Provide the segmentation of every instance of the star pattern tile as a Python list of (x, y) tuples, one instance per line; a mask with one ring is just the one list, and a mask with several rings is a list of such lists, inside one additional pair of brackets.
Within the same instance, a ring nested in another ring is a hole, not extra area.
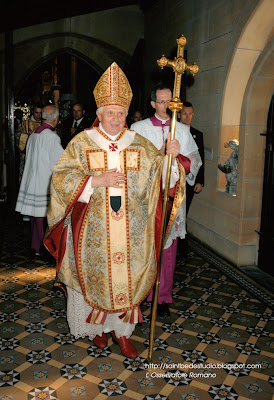
[[(29, 235), (27, 224), (19, 229), (7, 229), (0, 266), (0, 385), (1, 389), (0, 400), (39, 400), (88, 399), (91, 393), (94, 398), (112, 397), (141, 400), (195, 400), (252, 398), (258, 396), (266, 400), (273, 391), (274, 382), (273, 371), (274, 359), (273, 320), (272, 303), (268, 293), (262, 293), (260, 287), (253, 288), (250, 282), (246, 283), (233, 267), (228, 268), (219, 258), (214, 259), (192, 242), (187, 261), (176, 265), (174, 285), (170, 319), (157, 319), (153, 355), (153, 366), (149, 366), (148, 356), (151, 304), (146, 302), (141, 305), (144, 322), (137, 326), (133, 334), (133, 340), (139, 355), (135, 360), (123, 356), (119, 348), (108, 334), (108, 346), (103, 349), (97, 348), (88, 338), (77, 339), (70, 334), (66, 318), (66, 298), (63, 291), (53, 286), (55, 275), (55, 264), (37, 259), (33, 260), (27, 254)], [(260, 364), (260, 368), (249, 369), (243, 364), (238, 367), (217, 369), (209, 367), (208, 363), (234, 363), (242, 357), (250, 364)], [(199, 374), (216, 374), (216, 378), (199, 378)], [(152, 371), (166, 375), (162, 379), (151, 376)], [(184, 368), (185, 364), (197, 366), (192, 369)], [(175, 374), (167, 376), (167, 372)]]
[(208, 392), (212, 398), (212, 399), (217, 400), (229, 400), (238, 399), (239, 396), (232, 387), (222, 384), (221, 385), (211, 386), (211, 387)]
[(114, 379), (110, 379), (104, 380), (98, 385), (101, 393), (106, 395), (109, 396), (113, 396), (122, 395), (126, 392), (127, 388), (126, 384), (122, 381), (115, 378)]
[(75, 379), (79, 379), (86, 375), (87, 372), (85, 367), (83, 365), (77, 364), (67, 364), (62, 367), (60, 371), (61, 372), (61, 376), (68, 380)]

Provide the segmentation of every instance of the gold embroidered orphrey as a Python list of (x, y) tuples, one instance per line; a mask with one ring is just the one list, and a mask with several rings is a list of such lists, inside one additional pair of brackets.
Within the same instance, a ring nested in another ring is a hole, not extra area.
[[(127, 179), (122, 188), (112, 189), (120, 191), (121, 201), (121, 207), (118, 213), (113, 212), (110, 201), (110, 188), (96, 188), (93, 193), (84, 216), (79, 233), (79, 239), (77, 251), (74, 246), (71, 227), (71, 211), (67, 215), (63, 224), (70, 226), (66, 243), (66, 247), (57, 280), (83, 294), (86, 302), (100, 312), (113, 313), (121, 311), (137, 310), (139, 305), (149, 293), (154, 283), (156, 274), (155, 245), (155, 220), (156, 206), (159, 194), (163, 162), (163, 158), (153, 144), (141, 136), (126, 129), (118, 142), (119, 162), (122, 170), (126, 171)], [(84, 131), (72, 140), (54, 169), (51, 191), (51, 200), (48, 212), (50, 230), (54, 229), (65, 214), (68, 206), (75, 197), (75, 193), (88, 176), (97, 176), (104, 170), (109, 169), (111, 159), (115, 154), (108, 150), (109, 144), (98, 129), (91, 129), (88, 134)], [(173, 222), (175, 222), (176, 214), (183, 200), (184, 192), (180, 189), (176, 196), (173, 215)], [(180, 172), (182, 181), (184, 178), (183, 167)], [(76, 255), (78, 266), (74, 262)]]
[(114, 61), (107, 70), (106, 70), (98, 81), (96, 85), (93, 93), (95, 98), (96, 104), (98, 108), (105, 106), (112, 105), (118, 105), (129, 109), (132, 97), (132, 91), (129, 83), (124, 73)]

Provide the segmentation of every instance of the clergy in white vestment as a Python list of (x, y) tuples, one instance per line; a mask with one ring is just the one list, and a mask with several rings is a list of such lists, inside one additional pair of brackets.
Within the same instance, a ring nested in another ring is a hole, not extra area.
[[(176, 220), (165, 243), (162, 259), (161, 271), (158, 301), (158, 316), (163, 319), (171, 317), (168, 304), (173, 303), (172, 294), (174, 272), (176, 260), (178, 238), (184, 239), (186, 232), (186, 199), (185, 197), (177, 215)], [(154, 116), (132, 124), (131, 129), (135, 131), (152, 142), (158, 150), (165, 154), (166, 142), (170, 128), (170, 116), (168, 113), (168, 105), (172, 98), (172, 92), (167, 86), (158, 86), (151, 92), (151, 105), (155, 110)], [(202, 163), (197, 146), (190, 132), (190, 128), (178, 122), (176, 123), (175, 138), (180, 142), (180, 153), (177, 158), (185, 169), (186, 175), (186, 180), (189, 185), (194, 185), (196, 176)], [(172, 196), (169, 196), (170, 209), (172, 206), (173, 200)], [(152, 291), (148, 297), (148, 301), (152, 301)]]
[(20, 213), (31, 217), (31, 248), (34, 252), (36, 256), (39, 256), (43, 250), (43, 240), (45, 232), (47, 210), (50, 197), (50, 183), (53, 169), (63, 152), (60, 139), (54, 130), (57, 125), (59, 118), (59, 111), (54, 105), (48, 105), (43, 108), (42, 113), (42, 123), (29, 138), (26, 149), (26, 157), (24, 170), (18, 196), (15, 210)]

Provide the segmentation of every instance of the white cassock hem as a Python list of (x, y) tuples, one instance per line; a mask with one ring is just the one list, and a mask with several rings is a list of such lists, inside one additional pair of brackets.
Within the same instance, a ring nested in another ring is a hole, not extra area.
[(82, 338), (88, 336), (90, 340), (93, 340), (96, 335), (101, 336), (103, 332), (108, 333), (114, 331), (117, 337), (126, 336), (128, 339), (132, 334), (135, 328), (136, 324), (132, 324), (123, 322), (119, 317), (124, 312), (120, 313), (108, 314), (105, 323), (101, 325), (86, 323), (86, 320), (93, 308), (86, 303), (84, 299), (83, 295), (71, 288), (67, 287), (67, 318), (71, 334), (77, 339)]

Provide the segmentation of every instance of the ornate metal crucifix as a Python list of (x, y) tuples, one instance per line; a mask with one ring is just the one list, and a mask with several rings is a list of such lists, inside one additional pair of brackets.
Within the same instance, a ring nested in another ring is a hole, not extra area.
[(173, 98), (169, 108), (172, 112), (174, 108), (177, 112), (181, 110), (183, 106), (180, 100), (181, 81), (182, 75), (185, 71), (189, 71), (194, 75), (199, 71), (199, 67), (195, 62), (191, 65), (186, 63), (185, 59), (183, 58), (184, 54), (184, 49), (187, 41), (184, 35), (177, 39), (178, 48), (177, 49), (177, 56), (172, 60), (167, 59), (164, 55), (157, 61), (158, 64), (162, 69), (167, 66), (172, 68), (175, 73), (174, 87), (173, 92)]
[[(172, 100), (167, 107), (172, 111), (171, 125), (170, 123), (171, 140), (175, 138), (175, 130), (177, 118), (177, 113), (183, 108), (183, 104), (180, 99), (181, 81), (182, 75), (186, 70), (191, 72), (194, 76), (199, 70), (198, 66), (195, 62), (193, 65), (187, 64), (183, 57), (184, 53), (184, 48), (187, 42), (183, 34), (177, 41), (178, 46), (177, 51), (177, 56), (172, 60), (167, 59), (164, 55), (157, 61), (162, 70), (165, 66), (174, 68), (175, 76), (173, 94)], [(164, 242), (166, 227), (167, 210), (170, 180), (172, 160), (172, 153), (168, 157), (165, 185), (162, 219), (161, 244), (160, 255), (158, 262), (157, 280), (156, 280), (154, 297), (151, 318), (150, 342), (149, 345), (148, 360), (151, 361), (152, 357), (154, 342), (155, 329), (159, 289), (162, 254), (164, 246)]]

